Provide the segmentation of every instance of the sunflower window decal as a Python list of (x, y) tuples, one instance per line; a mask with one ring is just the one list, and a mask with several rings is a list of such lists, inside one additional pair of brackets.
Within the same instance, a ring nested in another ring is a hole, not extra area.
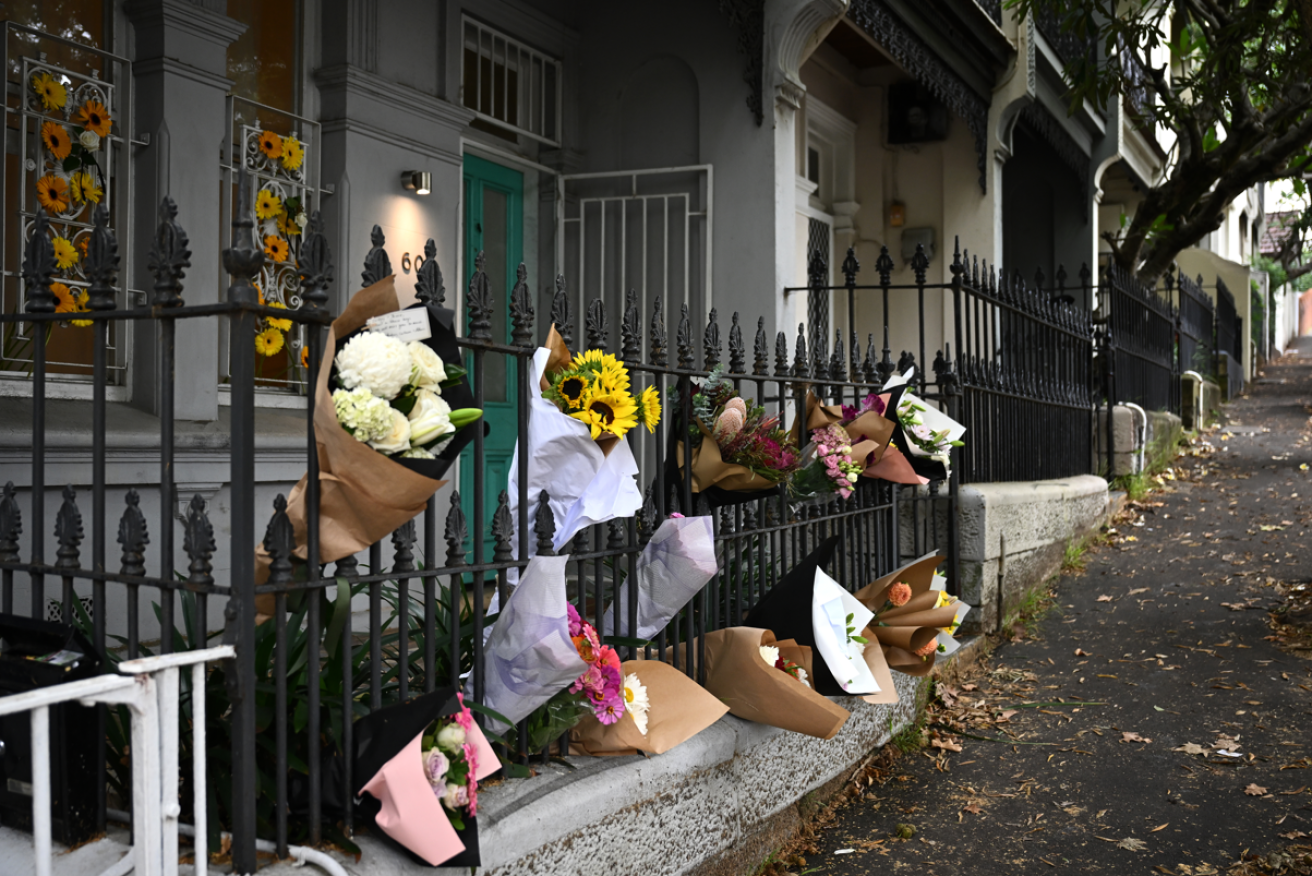
[[(47, 326), (47, 333), (89, 327), (93, 322), (71, 316), (87, 311), (89, 281), (85, 277), (83, 262), (93, 226), (93, 213), (100, 208), (112, 208), (112, 170), (116, 156), (115, 83), (100, 79), (98, 73), (64, 69), (37, 57), (22, 57), (18, 114), (23, 172), (15, 192), (17, 203), (9, 206), (24, 217), (23, 238), (29, 233), (31, 217), (40, 209), (46, 212), (56, 271), (51, 279), (59, 314), (69, 314), (67, 321)], [(6, 335), (0, 348), (0, 370), (25, 370), (31, 336), (21, 331)], [(66, 364), (83, 365), (90, 362), (71, 361)], [(113, 210), (105, 216), (112, 224)]]
[[(233, 105), (234, 154), (256, 186), (251, 210), (265, 257), (258, 283), (263, 305), (291, 311), (300, 308), (299, 250), (312, 210), (313, 191), (309, 179), (310, 148), (302, 124), (311, 127), (313, 123), (283, 115), (265, 125), (257, 117), (246, 123), (236, 101)], [(258, 379), (264, 388), (295, 388), (305, 385), (309, 365), (301, 326), (290, 319), (270, 316), (259, 320), (256, 326), (256, 364)]]

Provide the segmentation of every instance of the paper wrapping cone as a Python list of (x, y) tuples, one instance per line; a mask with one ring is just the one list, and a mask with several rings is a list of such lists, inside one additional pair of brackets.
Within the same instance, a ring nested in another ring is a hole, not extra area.
[(905, 455), (897, 447), (889, 446), (885, 450), (880, 459), (874, 464), (865, 469), (863, 476), (906, 485), (923, 485), (929, 483), (929, 478), (918, 475)]
[[(702, 427), (704, 437), (700, 445), (692, 450), (692, 491), (699, 494), (714, 486), (727, 491), (749, 492), (769, 489), (778, 485), (778, 481), (772, 481), (744, 466), (723, 461), (718, 445), (709, 431)], [(678, 442), (676, 450), (677, 465), (682, 469), (684, 462), (685, 442)]]
[(730, 708), (682, 672), (665, 663), (652, 660), (632, 660), (622, 663), (623, 674), (636, 674), (648, 691), (649, 704), (647, 734), (640, 733), (632, 715), (626, 713), (616, 724), (604, 725), (589, 713), (571, 732), (571, 754), (606, 755), (622, 755), (640, 753), (661, 754), (675, 747), (718, 721)]
[(895, 686), (885, 654), (872, 628), (867, 627), (862, 630), (862, 636), (867, 639), (868, 644), (863, 653), (863, 659), (881, 689), (875, 693), (862, 695), (861, 699), (872, 704), (896, 704), (900, 698)]
[[(447, 481), (431, 478), (379, 453), (344, 430), (337, 421), (328, 383), (339, 340), (366, 325), (368, 319), (401, 309), (392, 275), (356, 293), (328, 330), (318, 376), (314, 418), (320, 473), (320, 563), (329, 563), (354, 554), (385, 537), (424, 510), (428, 500)], [(296, 546), (293, 555), (303, 560), (307, 557), (307, 516), (306, 499), (307, 475), (303, 475), (288, 497), (286, 512), (293, 526)], [(261, 544), (256, 551), (256, 585), (266, 581), (270, 559)], [(256, 597), (257, 615), (272, 616), (275, 597), (264, 593)], [(432, 470), (444, 469), (459, 451), (449, 448), (440, 455), (449, 459), (432, 466)], [(481, 420), (464, 428), (482, 428)]]
[[(637, 558), (633, 572), (635, 587), (629, 582), (615, 588), (615, 601), (607, 608), (603, 628), (618, 635), (647, 640), (655, 638), (716, 573), (718, 566), (715, 554), (713, 523), (710, 515), (667, 519), (661, 523)], [(637, 625), (630, 629), (630, 597), (635, 590), (637, 595), (635, 612)]]
[(872, 628), (889, 667), (912, 676), (927, 675), (935, 665), (937, 652), (928, 658), (920, 658), (914, 652), (938, 636), (942, 629), (951, 626), (956, 619), (957, 605), (934, 608), (938, 600), (938, 592), (932, 589), (936, 569), (945, 559), (935, 551), (916, 560), (856, 591), (856, 598), (874, 611), (880, 612), (887, 600), (887, 591), (894, 583), (905, 583), (911, 588), (913, 596), (904, 605), (883, 610), (878, 617), (880, 624)]
[(855, 596), (873, 610), (877, 612), (882, 609), (887, 598), (887, 589), (895, 583), (906, 583), (911, 589), (913, 597), (930, 591), (936, 569), (946, 558), (936, 550), (904, 565), (855, 592)]
[(855, 442), (863, 439), (875, 442), (878, 447), (876, 460), (881, 458), (891, 439), (895, 429), (895, 424), (881, 415), (872, 411), (868, 411), (859, 415), (843, 427)]
[(913, 677), (922, 677), (928, 675), (933, 669), (935, 665), (935, 658), (932, 654), (929, 658), (922, 658), (907, 650), (897, 646), (883, 646), (884, 654), (890, 668)]
[(938, 591), (926, 591), (914, 595), (908, 602), (901, 606), (888, 608), (879, 614), (881, 620), (888, 621), (899, 619), (899, 625), (907, 625), (900, 620), (910, 615), (924, 613), (934, 609), (938, 601)]
[[(375, 823), (384, 833), (422, 861), (434, 866), (445, 863), (451, 866), (471, 867), (480, 865), (477, 818), (466, 817), (464, 830), (456, 831), (434, 793), (423, 769), (420, 753), (423, 732), (437, 718), (454, 714), (461, 707), (454, 688), (447, 688), (378, 710), (356, 721), (352, 755), (353, 794), (360, 802), (356, 816)], [(475, 778), (481, 781), (500, 769), (500, 763), (477, 724), (466, 736), (467, 744), (474, 750), (477, 767)], [(338, 781), (342, 774), (341, 760), (333, 762), (332, 778)], [(325, 803), (336, 803), (325, 797)]]
[[(805, 402), (806, 424), (806, 432), (810, 432), (827, 426), (842, 423), (842, 405), (821, 405), (812, 391), (808, 389)], [(796, 431), (795, 424), (790, 431)]]
[[(740, 718), (823, 739), (831, 739), (849, 718), (849, 712), (781, 670), (766, 664), (760, 655), (760, 646), (777, 644), (772, 631), (751, 627), (732, 627), (705, 635), (706, 689), (726, 705), (730, 713)], [(789, 640), (779, 644), (781, 653), (809, 671), (812, 659), (809, 649)], [(691, 650), (696, 657), (698, 647), (694, 640)], [(800, 651), (803, 659), (795, 657)]]

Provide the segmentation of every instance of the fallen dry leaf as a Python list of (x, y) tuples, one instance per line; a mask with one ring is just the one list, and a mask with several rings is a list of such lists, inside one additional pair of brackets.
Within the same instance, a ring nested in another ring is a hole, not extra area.
[(972, 814), (978, 815), (982, 810), (980, 806), (976, 804), (971, 804), (963, 807), (963, 811)]
[(1299, 830), (1295, 830), (1288, 832), (1279, 834), (1280, 837), (1290, 840), (1294, 840), (1306, 837), (1307, 834)]
[(1149, 743), (1153, 740), (1141, 736), (1136, 732), (1122, 732), (1122, 738), (1121, 742), (1126, 743), (1136, 742), (1141, 743)]
[(1080, 657), (1081, 656), (1090, 656), (1088, 653), (1077, 647), (1074, 652), (1074, 656)]
[(1132, 851), (1147, 851), (1147, 845), (1145, 841), (1132, 837), (1126, 837), (1117, 842), (1116, 845), (1119, 848)]
[(1109, 602), (1113, 601), (1113, 597), (1109, 595), (1104, 594), (1097, 597), (1096, 602)]
[(1251, 796), (1263, 796), (1267, 794), (1267, 789), (1257, 785), (1254, 783), (1250, 783), (1244, 790), (1244, 794)]
[(1193, 743), (1188, 743), (1171, 750), (1193, 755), (1203, 755), (1207, 754), (1207, 749), (1200, 745)]

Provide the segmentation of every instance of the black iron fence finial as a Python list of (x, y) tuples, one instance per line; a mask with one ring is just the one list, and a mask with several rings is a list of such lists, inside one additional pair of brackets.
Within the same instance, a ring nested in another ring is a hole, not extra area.
[(393, 273), (389, 258), (384, 248), (386, 240), (383, 232), (380, 226), (375, 224), (371, 230), (371, 247), (364, 261), (364, 270), (362, 274), (362, 286), (366, 287), (380, 281)]
[(589, 302), (585, 316), (585, 328), (588, 347), (595, 349), (605, 349), (608, 345), (609, 324), (604, 303), (599, 297)]
[(655, 296), (653, 307), (653, 313), (650, 325), (650, 353), (651, 363), (658, 366), (665, 367), (668, 362), (668, 341), (663, 308), (663, 300), (661, 296)]
[(533, 325), (535, 313), (532, 304), (526, 265), (522, 261), (517, 268), (516, 281), (511, 292), (509, 304), (512, 326), (511, 343), (517, 346), (527, 347), (532, 345), (533, 335)]
[[(154, 245), (148, 256), (147, 267), (155, 277), (154, 292), (151, 302), (152, 307), (168, 308), (182, 306), (184, 302), (181, 293), (185, 270), (191, 266), (188, 236), (177, 222), (178, 207), (171, 197), (165, 196), (160, 205), (159, 218)], [(250, 239), (250, 246), (258, 252), (261, 266), (264, 253), (253, 245), (253, 221), (248, 214), (243, 173), (237, 213), (233, 220), (234, 246), (239, 248), (244, 241)]]
[(321, 211), (315, 210), (312, 214), (300, 248), (297, 269), (302, 290), (302, 307), (312, 313), (326, 313), (329, 299), (329, 288), (334, 279), (335, 268), (333, 263), (331, 250), (325, 232)]
[(703, 339), (704, 366), (705, 370), (709, 371), (721, 362), (721, 345), (720, 330), (718, 324), (718, 310), (712, 307), (708, 316), (708, 320)]
[(741, 329), (739, 322), (740, 318), (738, 311), (733, 311), (731, 318), (731, 323), (728, 346), (729, 350), (729, 373), (741, 374), (746, 372), (745, 349)]
[(146, 574), (144, 556), (149, 539), (146, 519), (139, 507), (139, 497), (135, 489), (129, 489), (126, 495), (126, 507), (120, 520), (117, 540), (121, 547), (121, 575), (142, 576)]
[[(229, 302), (253, 304), (259, 301), (253, 281), (265, 262), (265, 253), (255, 243), (246, 173), (243, 165), (238, 176), (238, 204), (231, 223), (232, 231), (230, 246), (223, 251), (224, 268), (234, 280), (228, 291)], [(186, 237), (174, 223), (161, 223), (157, 247), (151, 254), (152, 263), (157, 260), (156, 252), (160, 252), (159, 261), (164, 262), (170, 258), (168, 249), (181, 244), (181, 257), (184, 265), (189, 267)], [(172, 212), (176, 216), (176, 206)]]
[(447, 567), (465, 566), (465, 543), (468, 539), (468, 528), (459, 492), (453, 490), (444, 528), (444, 540), (447, 546), (446, 563)]
[(758, 318), (758, 324), (754, 340), (754, 354), (753, 373), (762, 376), (768, 375), (769, 359), (768, 339), (764, 327), (764, 316)]
[(493, 341), (491, 330), (491, 316), (493, 301), (489, 280), (485, 271), (485, 253), (480, 250), (475, 257), (475, 269), (470, 279), (466, 297), (466, 306), (468, 313), (468, 338), (472, 340)]
[(550, 318), (567, 347), (573, 344), (573, 327), (571, 311), (565, 280), (563, 275), (558, 274), (555, 281), (555, 287), (550, 314)]
[(44, 208), (38, 208), (33, 220), (25, 251), (22, 269), (25, 295), (25, 311), (29, 313), (55, 313), (58, 301), (50, 287), (55, 268), (53, 244), (49, 235), (49, 220)]
[(76, 493), (72, 485), (66, 485), (62, 494), (62, 503), (56, 518), (55, 535), (58, 542), (56, 569), (79, 569), (79, 546), (84, 536), (81, 514), (76, 502)]
[(425, 243), (423, 264), (416, 270), (416, 298), (430, 306), (444, 306), (446, 292), (443, 275), (436, 257), (436, 247), (433, 239), (429, 238)]
[(184, 523), (184, 550), (190, 559), (187, 582), (194, 585), (207, 586), (213, 583), (211, 558), (216, 549), (213, 527), (207, 516), (205, 501), (200, 494), (195, 494), (189, 504)]
[(630, 287), (626, 292), (625, 305), (621, 322), (621, 359), (627, 362), (641, 362), (641, 331), (636, 289)]
[(118, 243), (113, 231), (109, 227), (109, 213), (103, 204), (98, 204), (93, 215), (94, 227), (87, 245), (87, 251), (83, 263), (83, 269), (89, 281), (87, 308), (93, 311), (115, 310), (114, 287), (120, 262)]
[(20, 562), (19, 541), (22, 531), (21, 512), (16, 499), (14, 481), (7, 481), (0, 497), (0, 562)]

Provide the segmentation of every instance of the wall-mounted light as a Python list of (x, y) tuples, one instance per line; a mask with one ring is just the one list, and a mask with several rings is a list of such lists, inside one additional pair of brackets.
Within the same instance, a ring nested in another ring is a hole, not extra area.
[(893, 227), (902, 227), (905, 223), (905, 207), (903, 203), (899, 201), (893, 201), (890, 206), (889, 211), (889, 225)]
[(401, 182), (404, 189), (413, 191), (419, 195), (428, 195), (431, 191), (432, 181), (430, 172), (424, 171), (406, 171), (401, 174)]

